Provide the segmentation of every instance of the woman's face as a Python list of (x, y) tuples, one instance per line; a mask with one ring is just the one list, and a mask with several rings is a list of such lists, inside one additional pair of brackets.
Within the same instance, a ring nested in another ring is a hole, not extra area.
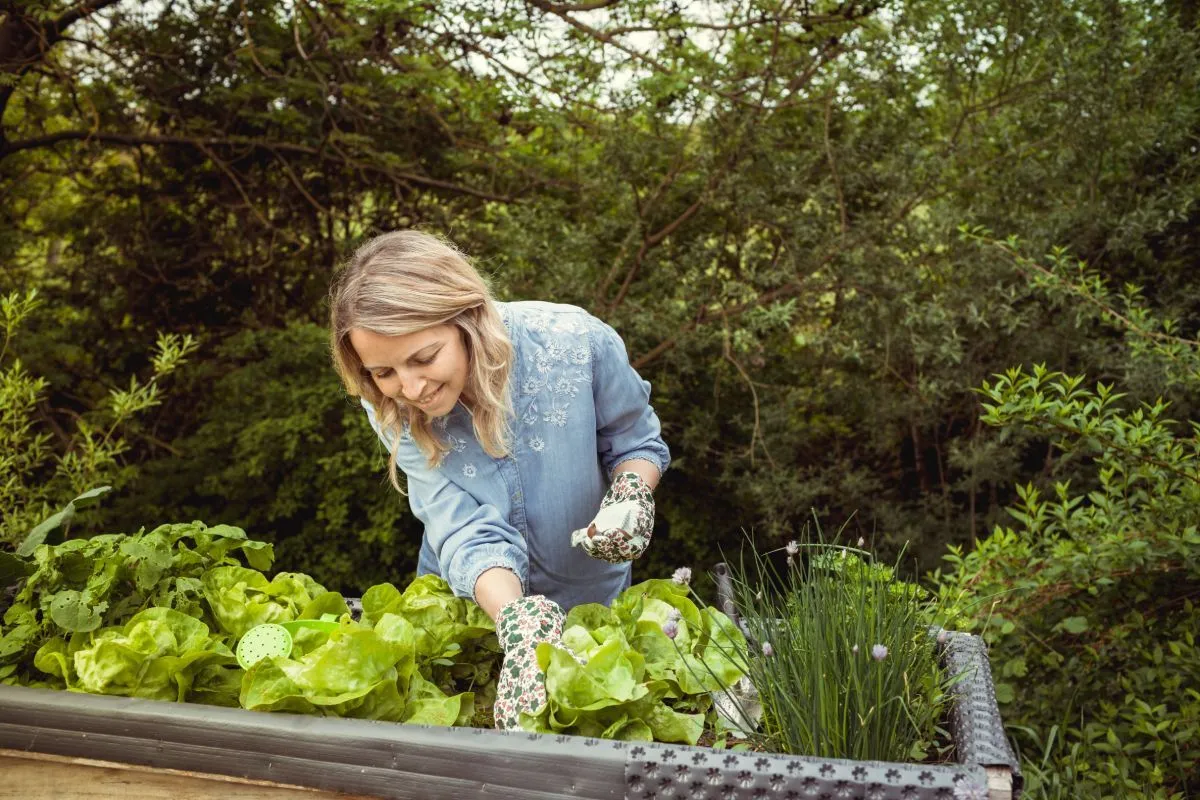
[(468, 354), (459, 328), (448, 323), (402, 336), (387, 336), (357, 328), (350, 331), (349, 340), (381, 393), (400, 402), (412, 405), (431, 417), (443, 416), (453, 409), (464, 390), (469, 362)]

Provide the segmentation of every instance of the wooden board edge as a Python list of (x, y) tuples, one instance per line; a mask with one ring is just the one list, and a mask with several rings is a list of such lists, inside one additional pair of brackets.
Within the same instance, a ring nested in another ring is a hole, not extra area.
[(997, 766), (985, 767), (988, 784), (989, 800), (1012, 800), (1013, 794), (1013, 786), (1012, 771), (1009, 767)]
[(71, 756), (67, 756), (14, 749), (0, 748), (0, 760), (8, 758), (29, 761), (40, 761), (62, 766), (79, 766), (100, 769), (113, 769), (152, 774), (156, 776), (169, 776), (191, 781), (201, 780), (216, 783), (230, 783), (286, 792), (302, 792), (316, 800), (378, 800), (376, 796), (337, 793), (312, 787), (281, 783), (237, 776), (156, 767)]

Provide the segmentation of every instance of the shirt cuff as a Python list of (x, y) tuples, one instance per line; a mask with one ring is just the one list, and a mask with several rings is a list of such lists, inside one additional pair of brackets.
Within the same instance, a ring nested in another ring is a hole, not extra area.
[(664, 459), (659, 451), (651, 449), (643, 449), (624, 454), (614, 462), (612, 467), (608, 471), (608, 479), (610, 484), (615, 477), (618, 468), (623, 464), (632, 460), (644, 460), (653, 464), (658, 471), (660, 480), (670, 464), (670, 458)]
[(505, 568), (512, 572), (518, 578), (523, 596), (528, 594), (527, 579), (511, 560), (498, 555), (485, 557), (481, 562), (471, 564), (464, 575), (466, 581), (459, 596), (468, 597), (478, 603), (475, 593), (475, 588), (479, 578), (487, 569), (498, 568)]

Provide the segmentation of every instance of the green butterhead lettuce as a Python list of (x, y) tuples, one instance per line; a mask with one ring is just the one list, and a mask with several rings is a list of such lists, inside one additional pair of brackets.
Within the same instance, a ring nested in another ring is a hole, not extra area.
[(371, 627), (347, 621), (328, 636), (326, 642), (301, 656), (265, 658), (245, 674), (239, 703), (245, 708), (264, 711), (285, 711), (395, 721), (410, 721), (445, 725), (460, 724), (474, 713), (473, 696), (468, 693), (449, 697), (416, 671), (417, 629), (401, 615), (386, 613)]
[(222, 631), (238, 639), (257, 624), (287, 622), (298, 618), (304, 609), (326, 590), (305, 574), (280, 572), (270, 581), (259, 571), (236, 566), (223, 566), (208, 570), (201, 578), (204, 594), (213, 617)]
[[(89, 635), (87, 645), (77, 648), (53, 644), (39, 649), (38, 667), (73, 684), (70, 688), (92, 693), (142, 697), (185, 702), (199, 672), (205, 667), (235, 663), (233, 652), (220, 640), (211, 636), (208, 627), (202, 622), (172, 609), (151, 608), (137, 614), (123, 626), (104, 629)], [(73, 652), (69, 666), (66, 660), (67, 651)]]
[(362, 599), (363, 612), (361, 622), (369, 625), (387, 613), (397, 614), (410, 621), (416, 628), (417, 667), (423, 677), (437, 686), (446, 695), (454, 696), (469, 690), (481, 704), (488, 706), (494, 702), (497, 672), (503, 655), (495, 636), (495, 624), (476, 603), (454, 595), (447, 582), (434, 574), (417, 577), (403, 592), (391, 584), (379, 584), (368, 589)]

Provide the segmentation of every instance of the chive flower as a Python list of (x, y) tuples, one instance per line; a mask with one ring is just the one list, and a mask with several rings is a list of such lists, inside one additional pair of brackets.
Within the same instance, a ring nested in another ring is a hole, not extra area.
[(788, 542), (785, 549), (789, 558), (796, 556), (799, 551), (799, 543), (794, 540)]
[(856, 643), (852, 648), (852, 654), (857, 655), (859, 651), (859, 647)]
[(671, 608), (667, 615), (668, 621), (677, 622), (681, 619), (681, 613), (678, 608)]
[(768, 642), (764, 641), (762, 645), (762, 652), (764, 656), (769, 658), (774, 655), (774, 651), (772, 645)]
[(881, 644), (875, 644), (872, 648), (871, 653), (873, 658), (878, 661), (881, 661), (885, 659), (888, 653), (888, 648)]
[(687, 567), (680, 567), (673, 572), (672, 581), (680, 585), (688, 585), (692, 578), (692, 570)]
[(674, 620), (669, 619), (662, 626), (663, 633), (670, 639), (674, 640), (678, 634), (678, 622)]

